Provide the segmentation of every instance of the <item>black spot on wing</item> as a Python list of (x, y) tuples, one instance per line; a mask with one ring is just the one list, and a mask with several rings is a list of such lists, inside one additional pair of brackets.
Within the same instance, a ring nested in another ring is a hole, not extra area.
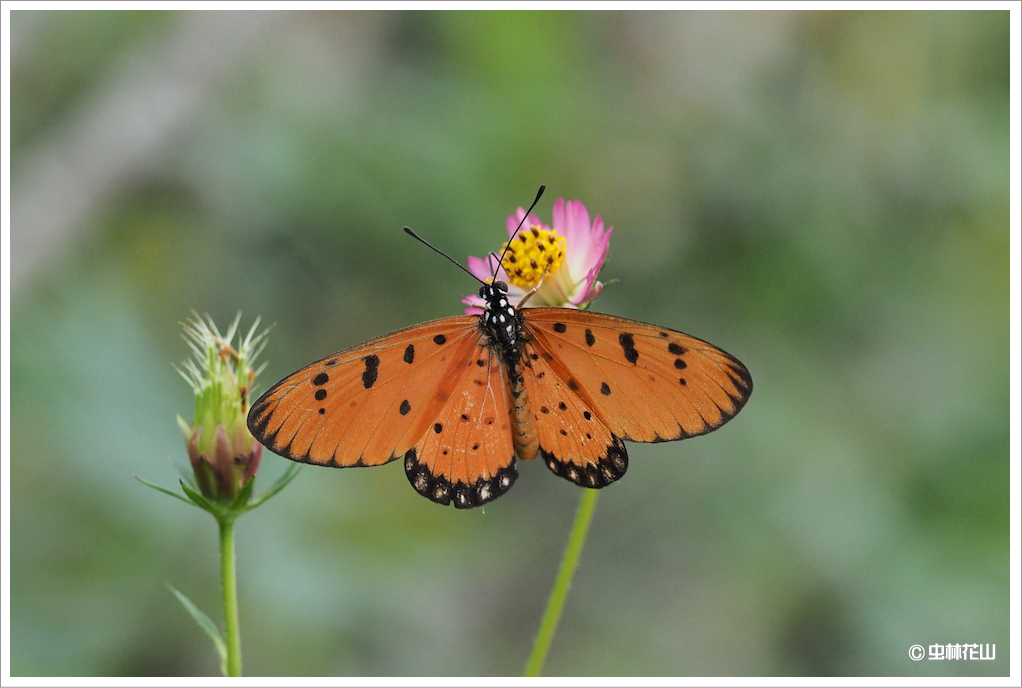
[(329, 376), (325, 372), (321, 372), (312, 380), (312, 384), (318, 386), (326, 384), (329, 380)]
[(594, 336), (590, 329), (586, 328), (585, 331), (585, 338), (586, 344), (590, 347), (592, 347), (596, 341)]
[(633, 335), (629, 333), (621, 333), (619, 336), (619, 343), (622, 349), (625, 359), (630, 363), (635, 364), (639, 356), (638, 352), (635, 348)]
[(433, 339), (434, 343), (438, 345), (442, 345), (446, 343), (447, 340), (444, 334), (437, 334)]
[(685, 353), (685, 349), (681, 345), (671, 342), (668, 346), (668, 351), (676, 356), (681, 355)]
[(567, 330), (565, 324), (561, 323), (555, 323), (553, 327), (554, 330), (559, 333), (563, 333)]
[(403, 359), (405, 363), (409, 364), (413, 363), (415, 354), (415, 349), (413, 344), (409, 344), (406, 348), (403, 355)]
[(362, 376), (363, 385), (367, 389), (371, 388), (375, 383), (377, 379), (380, 360), (378, 356), (374, 355), (369, 355), (364, 358), (365, 365), (365, 369)]
[(327, 391), (321, 388), (316, 391), (314, 396), (317, 400), (321, 401), (327, 397)]
[(611, 394), (611, 390), (609, 386), (606, 382), (602, 382), (600, 390), (601, 394), (605, 395), (609, 395)]
[(409, 403), (407, 399), (406, 399), (401, 402), (399, 409), (399, 413), (402, 415), (406, 415), (410, 412), (411, 408)]

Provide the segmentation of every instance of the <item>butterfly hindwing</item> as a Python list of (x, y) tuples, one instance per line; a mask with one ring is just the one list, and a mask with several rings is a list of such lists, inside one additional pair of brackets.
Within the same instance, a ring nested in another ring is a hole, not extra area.
[[(593, 451), (578, 443), (573, 454), (560, 454), (558, 464), (578, 462), (583, 466), (625, 454), (620, 439), (642, 442), (670, 441), (703, 434), (721, 426), (741, 409), (752, 391), (752, 379), (744, 365), (717, 347), (679, 332), (641, 322), (585, 311), (551, 308), (524, 309), (526, 349), (536, 356), (547, 374), (533, 382), (530, 398), (544, 397), (566, 405), (587, 409), (614, 440), (606, 446), (607, 455), (594, 458)], [(556, 437), (541, 430), (541, 448), (557, 447)], [(534, 406), (538, 426), (543, 424), (543, 413)], [(572, 420), (566, 416), (567, 428), (573, 427)], [(571, 447), (562, 441), (562, 452)]]
[(627, 468), (627, 452), (622, 442), (595, 413), (594, 407), (572, 388), (573, 378), (544, 346), (534, 339), (525, 343), (523, 361), (525, 386), (527, 391), (543, 460), (554, 473), (584, 487), (597, 488), (605, 486), (623, 476)]
[(252, 405), (248, 422), (254, 436), (273, 452), (297, 461), (336, 466), (379, 465), (403, 456), (427, 433), (451, 394), (455, 381), (450, 374), (463, 358), (470, 356), (481, 340), (476, 316), (455, 316), (433, 321), (385, 335), (312, 363), (273, 386)]
[(506, 492), (517, 478), (511, 430), (509, 393), (502, 364), (494, 348), (478, 342), (459, 362), (458, 367), (449, 371), (450, 388), (446, 402), (426, 432), (405, 457), (405, 470), (412, 485), (421, 494), (440, 504), (454, 503), (457, 508), (468, 508), (485, 504)]

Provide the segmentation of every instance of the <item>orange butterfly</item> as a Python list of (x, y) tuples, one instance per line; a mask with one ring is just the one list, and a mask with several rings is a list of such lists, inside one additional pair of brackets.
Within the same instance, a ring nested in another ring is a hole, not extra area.
[(271, 451), (296, 461), (338, 467), (381, 465), (401, 457), (412, 487), (433, 501), (462, 508), (478, 507), (506, 493), (517, 477), (515, 455), (526, 461), (540, 455), (554, 473), (584, 487), (601, 488), (621, 478), (629, 465), (624, 441), (651, 442), (678, 440), (710, 432), (734, 417), (752, 394), (752, 379), (746, 367), (731, 355), (699, 339), (663, 327), (589, 311), (546, 307), (524, 308), (511, 306), (506, 283), (495, 279), (478, 290), (484, 305), (482, 314), (446, 317), (385, 335), (311, 363), (273, 386), (252, 405), (247, 423), (254, 436)]

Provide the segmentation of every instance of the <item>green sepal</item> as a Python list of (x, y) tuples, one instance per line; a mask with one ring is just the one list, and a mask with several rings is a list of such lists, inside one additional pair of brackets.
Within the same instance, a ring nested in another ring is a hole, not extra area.
[(247, 510), (246, 506), (251, 496), (254, 489), (255, 479), (253, 475), (244, 485), (230, 505), (229, 510), (239, 512), (239, 513)]
[(181, 479), (180, 484), (187, 497), (197, 506), (211, 513), (218, 513), (218, 508), (197, 490)]
[(170, 584), (166, 583), (167, 587), (178, 599), (199, 626), (212, 640), (221, 662), (221, 673), (227, 677), (227, 649), (226, 644), (212, 620), (184, 595)]
[(189, 505), (193, 505), (192, 502), (179, 494), (168, 489), (150, 482), (136, 475), (135, 478), (141, 483), (145, 485), (182, 501)]
[(296, 463), (291, 463), (287, 470), (264, 492), (255, 498), (246, 508), (247, 511), (255, 508), (274, 496), (288, 485), (298, 474), (303, 466)]

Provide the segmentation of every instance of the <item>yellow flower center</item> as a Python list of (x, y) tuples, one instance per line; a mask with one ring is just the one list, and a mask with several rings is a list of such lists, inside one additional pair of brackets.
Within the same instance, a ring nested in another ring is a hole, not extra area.
[(502, 262), (512, 284), (524, 289), (531, 289), (539, 283), (545, 271), (549, 274), (555, 273), (564, 261), (566, 249), (566, 238), (559, 235), (556, 230), (546, 230), (536, 225), (520, 232), (510, 243), (504, 246), (507, 250)]

